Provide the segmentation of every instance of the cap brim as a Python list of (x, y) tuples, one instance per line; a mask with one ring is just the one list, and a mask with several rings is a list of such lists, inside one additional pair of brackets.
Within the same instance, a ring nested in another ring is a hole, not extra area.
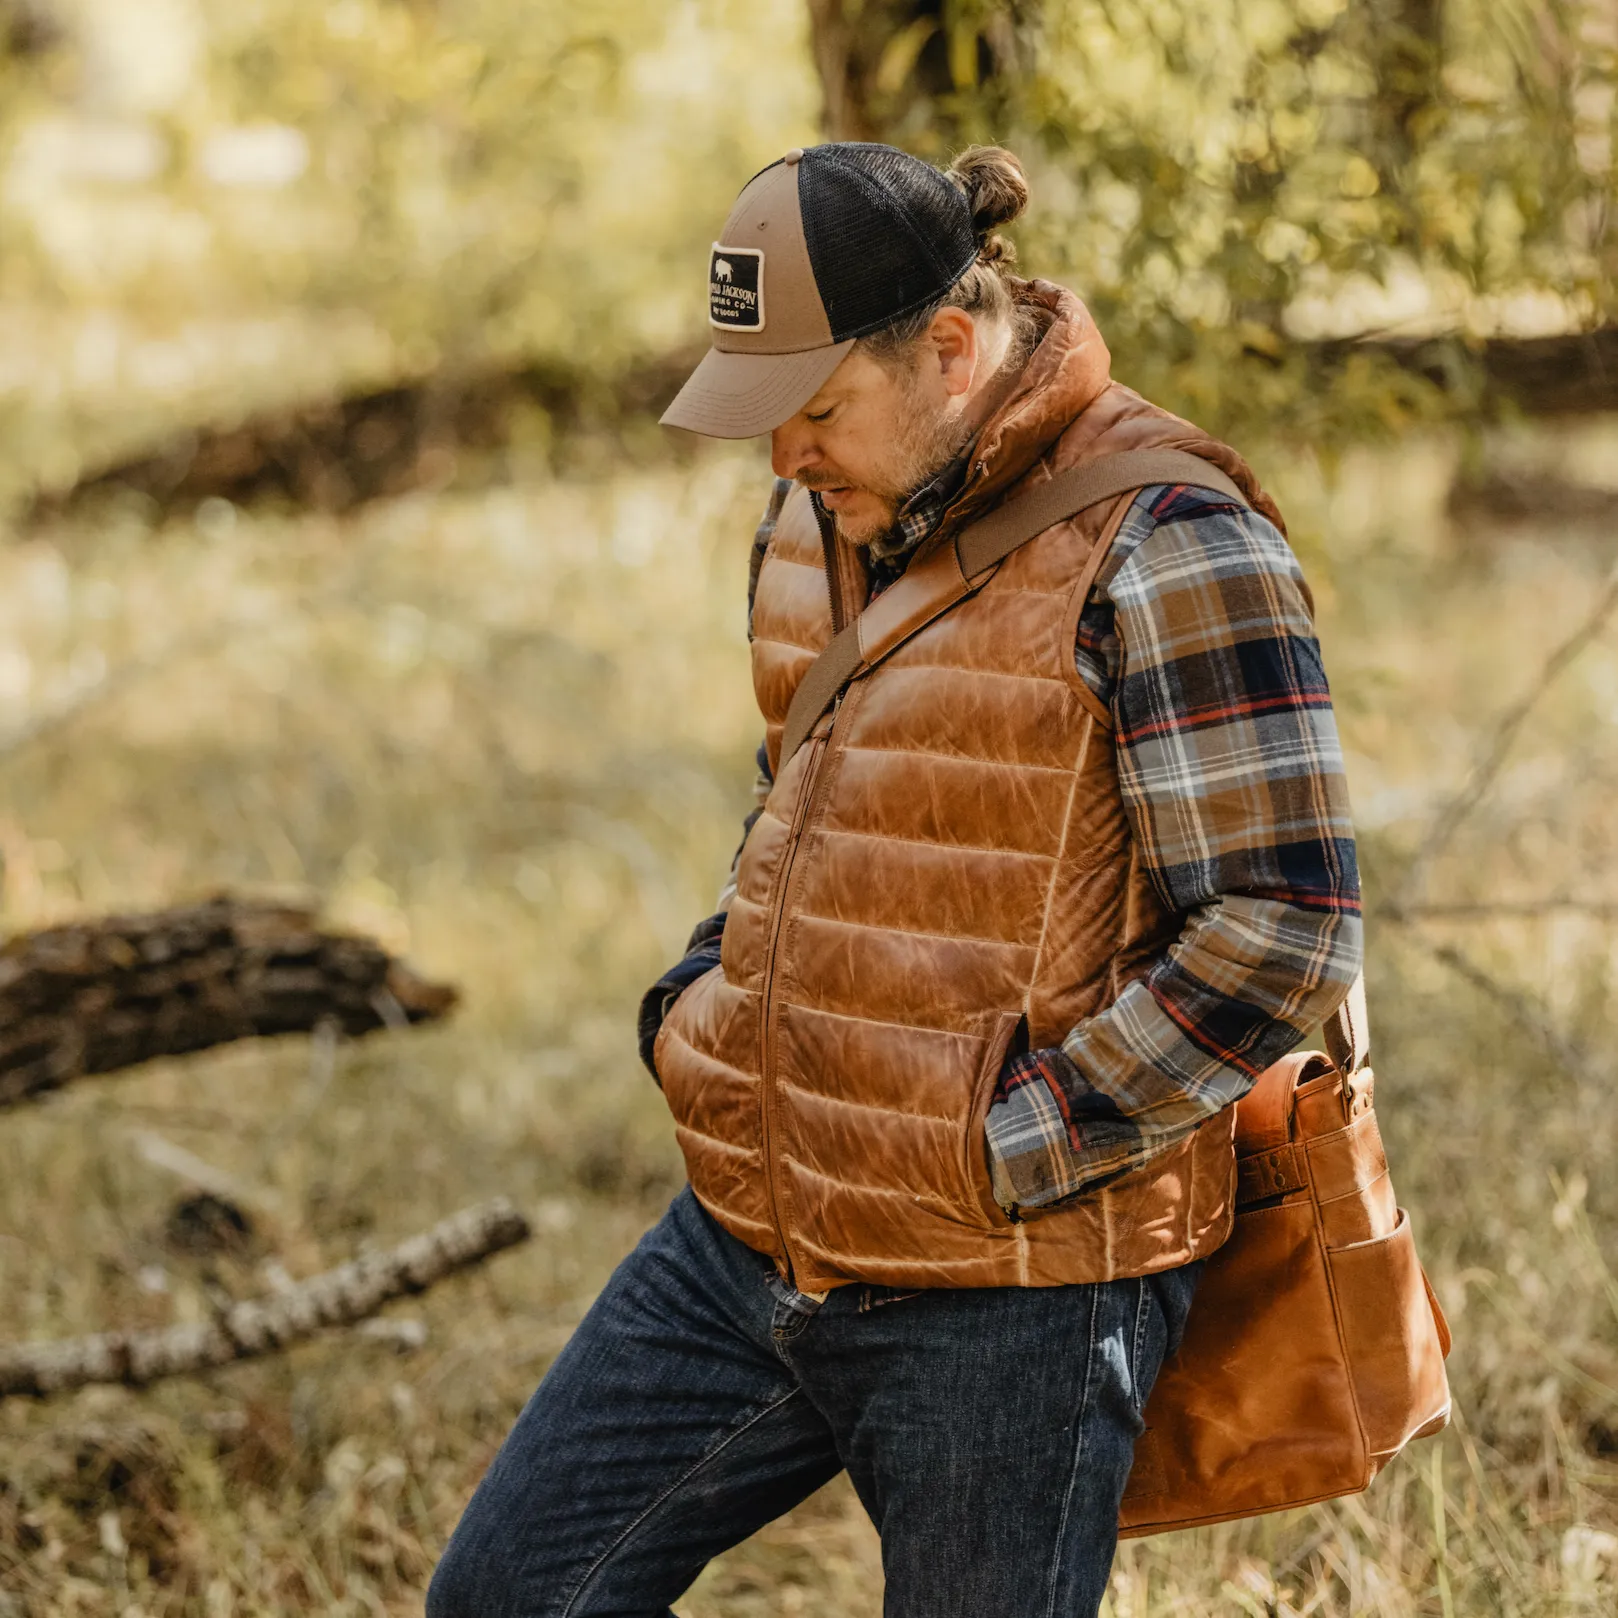
[(837, 368), (856, 341), (852, 339), (827, 346), (794, 353), (773, 354), (709, 351), (660, 419), (663, 424), (718, 438), (747, 438), (771, 432), (803, 407)]

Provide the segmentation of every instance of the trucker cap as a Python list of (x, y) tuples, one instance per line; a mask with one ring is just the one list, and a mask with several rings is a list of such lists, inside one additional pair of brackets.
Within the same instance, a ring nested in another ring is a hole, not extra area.
[(710, 254), (708, 300), (713, 345), (662, 417), (662, 423), (721, 438), (743, 438), (769, 432), (795, 414), (822, 387), (857, 339), (940, 300), (978, 257), (970, 206), (963, 192), (935, 168), (890, 146), (867, 143), (830, 143), (791, 151), (755, 176), (743, 189)]

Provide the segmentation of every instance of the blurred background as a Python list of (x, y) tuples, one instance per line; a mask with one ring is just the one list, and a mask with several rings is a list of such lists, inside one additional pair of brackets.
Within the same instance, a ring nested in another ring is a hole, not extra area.
[[(654, 418), (703, 346), (706, 248), (742, 182), (786, 148), (826, 137), (886, 139), (937, 160), (974, 139), (1013, 145), (1033, 178), (1020, 261), (1090, 300), (1125, 381), (1239, 444), (1277, 495), (1314, 588), (1362, 838), (1380, 1110), (1401, 1195), (1454, 1328), (1455, 1423), (1351, 1502), (1124, 1547), (1110, 1617), (1610, 1613), (1618, 1580), (1618, 953), (1618, 178), (1618, 5), (1612, 0), (187, 0), (183, 0), (0, 0), (0, 929), (6, 934), (229, 894), (304, 902), (462, 990), (455, 1017), (362, 1040), (253, 1040), (80, 1083), (0, 1117), (0, 1341), (179, 1323), (392, 1240), (495, 1190), (533, 1219), (529, 1243), (392, 1314), (391, 1330), (332, 1334), (281, 1357), (153, 1386), (0, 1402), (0, 1617), (415, 1613), (435, 1557), (510, 1421), (610, 1270), (682, 1180), (660, 1099), (634, 1057), (634, 1004), (712, 904), (748, 804), (755, 730), (743, 625), (747, 547), (770, 481), (763, 447), (676, 441)], [(874, 1535), (840, 1483), (706, 1572), (681, 1618), (876, 1617), (882, 1590)], [(172, 1216), (189, 1174), (250, 1210), (226, 1243), (182, 1240)]]

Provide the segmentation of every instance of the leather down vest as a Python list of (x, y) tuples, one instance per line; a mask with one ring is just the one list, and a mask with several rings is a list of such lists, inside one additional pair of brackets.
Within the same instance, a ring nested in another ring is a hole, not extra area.
[[(999, 1069), (1013, 1042), (1055, 1046), (1077, 1023), (1101, 1011), (1167, 952), (1185, 918), (1164, 908), (1139, 861), (1120, 794), (1110, 716), (1080, 679), (1073, 660), (1077, 620), (1097, 564), (1132, 499), (1126, 495), (1059, 523), (1008, 556), (981, 586), (854, 681), (791, 760), (779, 761), (781, 728), (797, 684), (819, 650), (864, 603), (864, 566), (850, 548), (822, 536), (806, 494), (793, 492), (757, 578), (751, 662), (776, 782), (742, 853), (719, 966), (683, 992), (660, 1031), (654, 1055), (696, 1195), (720, 1223), (808, 1292), (849, 1282), (944, 1287), (1070, 1284), (1149, 1273), (1206, 1256), (1227, 1238), (1234, 1210), (1233, 1108), (1148, 1165), (1054, 1210), (1015, 1223), (993, 1202), (983, 1125)], [(1048, 309), (1052, 323), (1013, 394), (982, 431), (967, 488), (940, 532), (911, 561), (914, 570), (962, 523), (1034, 481), (1113, 450), (1173, 446), (1218, 463), (1266, 514), (1278, 515), (1236, 453), (1108, 379), (1106, 349), (1078, 299), (1038, 281), (1024, 291)]]

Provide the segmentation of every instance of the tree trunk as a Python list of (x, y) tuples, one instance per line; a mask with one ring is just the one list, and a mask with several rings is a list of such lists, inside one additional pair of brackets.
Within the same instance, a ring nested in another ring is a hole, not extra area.
[(1366, 113), (1365, 154), (1376, 169), (1382, 193), (1394, 211), (1388, 227), (1388, 246), (1420, 252), (1424, 223), (1412, 198), (1411, 181), (1420, 153), (1438, 132), (1446, 111), (1442, 80), (1444, 57), (1443, 0), (1371, 0), (1358, 15), (1358, 24), (1366, 31), (1365, 55), (1374, 79), (1374, 89)]
[(963, 144), (992, 138), (1031, 59), (1030, 41), (1037, 18), (1038, 0), (1012, 0), (972, 19), (939, 0), (808, 0), (811, 47), (822, 88), (824, 129), (830, 140), (885, 141), (937, 160)]
[(307, 910), (220, 898), (199, 905), (144, 915), (99, 919), (17, 936), (0, 948), (0, 1108), (16, 1105), (73, 1080), (244, 1038), (311, 1030), (325, 1022), (350, 1035), (442, 1017), (459, 999), (455, 988), (424, 981), (367, 938), (319, 932)]

